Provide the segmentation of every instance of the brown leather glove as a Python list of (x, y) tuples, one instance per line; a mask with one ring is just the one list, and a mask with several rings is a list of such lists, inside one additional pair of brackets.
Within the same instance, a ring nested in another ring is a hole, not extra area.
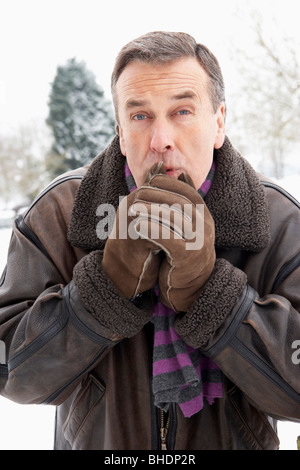
[[(117, 288), (126, 298), (133, 299), (139, 294), (144, 292), (154, 287), (158, 282), (158, 274), (161, 261), (161, 249), (150, 240), (139, 237), (138, 232), (134, 227), (139, 222), (138, 217), (128, 215), (130, 207), (135, 203), (138, 192), (138, 188), (122, 200), (117, 211), (112, 231), (106, 243), (103, 256), (102, 265), (104, 270)], [(152, 174), (151, 169), (147, 176), (144, 185), (150, 179)]]
[(176, 180), (164, 174), (155, 174), (159, 171), (165, 173), (165, 169), (161, 164), (159, 168), (155, 168), (148, 182), (136, 190), (135, 202), (130, 211), (133, 215), (138, 213), (140, 221), (136, 226), (141, 236), (150, 241), (165, 253), (165, 257), (160, 267), (159, 276), (159, 283), (162, 302), (176, 311), (187, 311), (199, 294), (201, 289), (211, 274), (214, 267), (216, 257), (214, 243), (215, 239), (214, 224), (213, 218), (203, 200), (194, 187), (189, 177), (183, 174)]

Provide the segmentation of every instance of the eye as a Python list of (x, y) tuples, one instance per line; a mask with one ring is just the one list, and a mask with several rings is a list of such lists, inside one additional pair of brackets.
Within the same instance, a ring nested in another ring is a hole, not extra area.
[(181, 109), (183, 110), (179, 110), (177, 114), (181, 115), (185, 115), (190, 114), (190, 111), (189, 111), (185, 109)]
[(146, 119), (146, 116), (143, 114), (136, 114), (138, 115), (134, 115), (133, 118), (135, 120), (142, 120)]

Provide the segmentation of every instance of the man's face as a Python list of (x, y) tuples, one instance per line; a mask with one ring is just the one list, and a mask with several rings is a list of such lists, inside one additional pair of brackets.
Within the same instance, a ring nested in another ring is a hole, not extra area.
[(120, 76), (116, 86), (120, 135), (120, 143), (122, 154), (126, 156), (129, 167), (138, 186), (144, 181), (146, 173), (154, 163), (163, 161), (169, 175), (176, 178), (183, 172), (190, 175), (197, 189), (204, 182), (212, 164), (214, 148), (219, 148), (223, 145), (225, 132), (224, 125), (224, 106), (222, 103), (215, 114), (209, 94), (209, 77), (195, 58), (184, 58), (175, 62), (157, 66), (137, 61), (129, 63)]

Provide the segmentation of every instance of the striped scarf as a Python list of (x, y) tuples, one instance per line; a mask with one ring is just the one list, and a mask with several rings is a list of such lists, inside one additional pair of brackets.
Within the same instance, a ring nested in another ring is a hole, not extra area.
[[(165, 411), (167, 411), (171, 402), (178, 403), (184, 416), (189, 417), (203, 409), (205, 397), (209, 404), (213, 404), (215, 398), (221, 398), (223, 394), (222, 383), (222, 373), (218, 367), (213, 361), (198, 350), (188, 346), (175, 331), (174, 324), (177, 313), (163, 304), (158, 299), (160, 290), (156, 287), (155, 292), (157, 299), (154, 309), (152, 319), (154, 326), (153, 371), (153, 378), (152, 385), (154, 397), (154, 404)], [(216, 167), (214, 161), (205, 181), (198, 191), (203, 199), (208, 192), (212, 183)], [(125, 175), (128, 188), (130, 192), (136, 189), (135, 182), (126, 161), (125, 168)]]

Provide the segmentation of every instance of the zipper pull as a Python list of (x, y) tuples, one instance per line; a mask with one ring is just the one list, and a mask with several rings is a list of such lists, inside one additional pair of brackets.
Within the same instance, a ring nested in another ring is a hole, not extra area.
[(168, 432), (167, 428), (163, 427), (162, 426), (160, 430), (161, 440), (161, 450), (167, 450), (166, 442), (167, 430)]
[(161, 450), (167, 450), (166, 439), (169, 427), (170, 421), (170, 415), (168, 411), (166, 422), (165, 419), (166, 417), (164, 412), (165, 411), (161, 410), (161, 425), (160, 429), (161, 445)]

